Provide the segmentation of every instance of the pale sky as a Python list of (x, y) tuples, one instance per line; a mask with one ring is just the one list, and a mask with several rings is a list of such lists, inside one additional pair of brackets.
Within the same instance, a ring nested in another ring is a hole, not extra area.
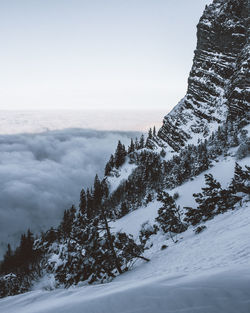
[(188, 75), (192, 64), (193, 54), (196, 44), (196, 26), (205, 7), (212, 0), (0, 0), (0, 38), (1, 42), (0, 57), (0, 109), (20, 110), (25, 109), (39, 110), (44, 109), (133, 109), (140, 110), (155, 109), (168, 111), (185, 95)]

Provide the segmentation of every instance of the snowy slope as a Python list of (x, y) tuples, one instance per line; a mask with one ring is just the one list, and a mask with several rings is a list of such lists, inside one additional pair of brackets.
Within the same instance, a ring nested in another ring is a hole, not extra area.
[[(217, 161), (212, 162), (212, 167), (208, 170), (199, 175), (194, 179), (187, 182), (182, 185), (171, 190), (166, 190), (171, 196), (178, 191), (179, 197), (175, 202), (182, 207), (188, 206), (192, 207), (196, 207), (196, 203), (193, 197), (193, 193), (197, 193), (200, 192), (205, 183), (204, 174), (208, 174), (211, 173), (221, 184), (224, 189), (230, 182), (233, 176), (235, 163), (235, 158), (229, 155), (228, 157), (220, 157)], [(157, 200), (153, 202), (149, 203), (147, 207), (143, 206), (134, 211), (113, 223), (110, 224), (114, 231), (123, 231), (137, 237), (142, 224), (148, 220), (152, 225), (157, 214), (160, 204)], [(250, 164), (250, 158), (246, 158), (244, 159), (237, 162), (242, 166)], [(231, 149), (231, 155), (233, 150)]]
[(136, 167), (136, 165), (134, 164), (130, 164), (127, 160), (124, 165), (118, 170), (117, 169), (113, 169), (113, 176), (109, 176), (107, 177), (107, 181), (109, 185), (110, 189), (110, 193), (111, 193), (116, 190), (121, 183), (127, 179)]
[[(0, 313), (83, 313), (164, 313), (184, 313), (236, 313), (250, 313), (250, 274), (249, 270), (250, 262), (250, 207), (245, 202), (242, 207), (217, 216), (206, 223), (207, 229), (199, 235), (195, 235), (192, 226), (184, 233), (178, 236), (178, 242), (174, 244), (171, 240), (167, 240), (166, 236), (160, 233), (151, 237), (152, 249), (146, 250), (145, 255), (152, 260), (148, 263), (141, 260), (137, 261), (129, 271), (118, 277), (112, 282), (104, 285), (84, 286), (51, 291), (36, 290), (25, 294), (6, 298), (0, 300)], [(156, 201), (135, 211), (115, 222), (112, 226), (117, 230), (122, 229), (137, 236), (141, 224), (147, 220), (153, 223), (159, 205)], [(177, 188), (180, 195), (178, 201), (180, 205), (192, 205), (192, 193), (204, 185), (204, 176), (203, 174)], [(220, 173), (219, 178), (223, 186), (229, 182), (233, 174), (234, 160), (231, 156), (222, 160), (209, 170), (216, 177), (219, 169), (223, 169), (223, 181)], [(246, 158), (240, 164), (249, 164), (250, 158)], [(163, 243), (169, 247), (165, 250), (161, 250)]]
[(33, 292), (19, 296), (16, 296), (12, 299), (5, 299), (1, 301), (1, 312), (10, 313), (86, 313), (154, 313), (220, 313), (224, 312), (231, 313), (249, 313), (250, 284), (249, 286), (250, 275), (246, 267), (241, 269), (231, 269), (219, 273), (211, 272), (207, 272), (203, 275), (189, 276), (177, 276), (163, 277), (155, 279), (148, 279), (142, 282), (134, 281), (126, 283), (122, 282), (109, 284), (102, 286), (83, 287), (75, 290), (58, 290), (54, 292)]

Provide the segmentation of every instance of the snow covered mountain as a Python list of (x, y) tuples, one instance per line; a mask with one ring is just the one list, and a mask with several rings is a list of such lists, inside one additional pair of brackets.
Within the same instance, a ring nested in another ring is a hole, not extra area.
[[(134, 263), (132, 269), (118, 277), (110, 283), (90, 286), (84, 283), (67, 289), (41, 290), (45, 288), (54, 288), (51, 276), (47, 276), (34, 286), (31, 292), (0, 300), (0, 312), (9, 313), (79, 313), (127, 313), (137, 312), (150, 313), (154, 312), (161, 313), (233, 313), (237, 312), (248, 313), (250, 306), (250, 277), (249, 273), (250, 259), (250, 247), (249, 243), (250, 231), (250, 211), (249, 203), (245, 202), (242, 206), (238, 206), (234, 211), (229, 211), (205, 223), (207, 228), (200, 234), (195, 234), (193, 226), (178, 236), (178, 242), (174, 243), (169, 237), (162, 233), (150, 236), (149, 248), (145, 252), (145, 256), (151, 258), (150, 262), (138, 260)], [(121, 230), (133, 234), (135, 238), (139, 235), (140, 226), (147, 221), (154, 223), (160, 203), (154, 200), (147, 206), (143, 206), (113, 223), (112, 227), (117, 231)], [(179, 205), (194, 205), (192, 193), (199, 191), (204, 182), (204, 175), (202, 174), (180, 187), (169, 191), (173, 195), (177, 190), (181, 196), (176, 200)], [(217, 179), (221, 179), (221, 170), (225, 174), (221, 182), (224, 188), (231, 181), (234, 165), (234, 156), (221, 157), (207, 173), (213, 174)], [(249, 164), (250, 158), (244, 158), (239, 165)]]
[[(198, 42), (193, 65), (188, 82), (187, 96), (164, 118), (163, 125), (157, 135), (155, 129), (150, 129), (147, 136), (131, 142), (127, 149), (119, 140), (115, 153), (111, 157), (105, 168), (105, 177), (101, 180), (96, 176), (92, 188), (81, 191), (79, 208), (72, 207), (66, 211), (58, 228), (48, 230), (35, 241), (30, 232), (21, 238), (20, 247), (13, 253), (9, 247), (1, 267), (0, 288), (2, 297), (32, 290), (30, 293), (0, 300), (0, 311), (7, 313), (22, 312), (38, 313), (63, 312), (108, 313), (113, 312), (127, 313), (137, 312), (150, 313), (155, 312), (220, 313), (237, 312), (248, 313), (250, 309), (250, 279), (248, 269), (250, 264), (249, 225), (250, 220), (249, 199), (250, 190), (249, 145), (249, 135), (250, 127), (248, 118), (249, 96), (249, 82), (247, 76), (249, 65), (247, 0), (215, 0), (206, 9), (198, 25)], [(48, 292), (40, 289), (64, 288), (71, 288)]]
[(182, 147), (191, 142), (194, 143), (201, 139), (207, 138), (221, 123), (225, 122), (228, 118), (232, 120), (239, 116), (244, 116), (248, 115), (250, 96), (249, 65), (249, 55), (250, 51), (249, 42), (249, 0), (215, 0), (211, 5), (207, 6), (201, 18), (197, 27), (197, 47), (195, 51), (192, 68), (188, 80), (188, 87), (186, 96), (180, 102), (164, 119), (163, 125), (159, 131), (158, 136), (174, 150), (179, 151)]

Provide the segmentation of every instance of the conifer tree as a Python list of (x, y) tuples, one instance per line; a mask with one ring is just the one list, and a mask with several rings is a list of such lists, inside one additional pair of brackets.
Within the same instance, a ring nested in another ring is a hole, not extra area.
[(193, 207), (184, 207), (184, 208), (186, 211), (184, 219), (185, 222), (194, 226), (201, 222), (201, 221), (203, 217), (203, 212), (201, 210), (192, 208)]
[(80, 211), (83, 215), (86, 211), (87, 202), (86, 198), (86, 194), (84, 189), (82, 189), (80, 193), (80, 201), (79, 205)]
[(220, 194), (220, 198), (218, 202), (218, 207), (216, 213), (218, 214), (223, 213), (230, 209), (232, 210), (235, 208), (235, 204), (241, 200), (243, 198), (237, 195), (229, 188), (230, 189), (221, 189)]
[(90, 219), (93, 215), (93, 199), (91, 191), (90, 192), (89, 188), (87, 188), (86, 197), (87, 202), (86, 204), (87, 218)]
[(205, 181), (206, 187), (202, 188), (202, 193), (193, 194), (198, 205), (197, 209), (201, 211), (204, 220), (208, 219), (212, 217), (216, 214), (216, 210), (218, 209), (218, 204), (221, 199), (220, 198), (221, 187), (220, 183), (215, 180), (212, 174), (205, 174)]
[(152, 132), (152, 128), (150, 128), (148, 132), (148, 138), (151, 139), (153, 138)]
[(135, 143), (135, 149), (138, 150), (140, 149), (140, 145), (137, 137), (136, 136)]
[(158, 194), (158, 196), (157, 200), (162, 202), (163, 206), (159, 208), (158, 213), (156, 220), (159, 224), (161, 229), (166, 233), (175, 233), (177, 234), (182, 232), (186, 230), (186, 226), (181, 220), (179, 207), (177, 207), (175, 202), (174, 200), (167, 192), (163, 191)]
[(144, 135), (142, 134), (140, 138), (139, 145), (139, 149), (143, 149), (144, 147)]
[(124, 164), (126, 155), (126, 150), (124, 145), (122, 145), (120, 140), (119, 139), (115, 154), (114, 160), (116, 168), (118, 168), (122, 165)]
[(246, 194), (250, 194), (250, 167), (246, 166), (244, 167), (246, 168), (245, 170), (236, 162), (235, 164), (234, 175), (233, 179), (230, 185), (230, 190), (235, 193), (240, 192), (242, 192)]
[(115, 162), (113, 154), (111, 154), (110, 158), (105, 167), (105, 176), (109, 176), (111, 171), (115, 165)]
[(7, 274), (12, 271), (12, 267), (13, 263), (12, 258), (13, 254), (10, 243), (7, 246), (7, 250), (4, 256), (2, 263), (0, 265), (0, 274)]
[(93, 198), (95, 210), (98, 210), (99, 206), (100, 207), (102, 200), (103, 193), (102, 191), (102, 187), (101, 183), (97, 174), (96, 175), (94, 181)]
[(128, 148), (128, 154), (133, 153), (135, 150), (135, 145), (133, 140), (131, 137), (131, 142)]
[(155, 138), (156, 134), (156, 129), (154, 125), (153, 130), (153, 135)]
[(69, 210), (65, 210), (64, 213), (63, 218), (59, 227), (60, 232), (64, 238), (66, 238), (70, 237), (70, 235), (72, 228), (75, 215), (76, 211), (75, 207), (73, 204)]

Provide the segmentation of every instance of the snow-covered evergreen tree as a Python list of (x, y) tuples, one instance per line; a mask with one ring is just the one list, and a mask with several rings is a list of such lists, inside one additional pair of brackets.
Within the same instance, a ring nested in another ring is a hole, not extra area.
[(158, 212), (158, 216), (156, 217), (156, 221), (157, 221), (161, 229), (166, 233), (173, 233), (177, 234), (182, 232), (186, 230), (186, 225), (182, 222), (180, 213), (180, 209), (176, 204), (174, 200), (167, 192), (163, 191), (158, 194), (158, 196), (157, 200), (162, 202), (163, 206), (159, 208)]

